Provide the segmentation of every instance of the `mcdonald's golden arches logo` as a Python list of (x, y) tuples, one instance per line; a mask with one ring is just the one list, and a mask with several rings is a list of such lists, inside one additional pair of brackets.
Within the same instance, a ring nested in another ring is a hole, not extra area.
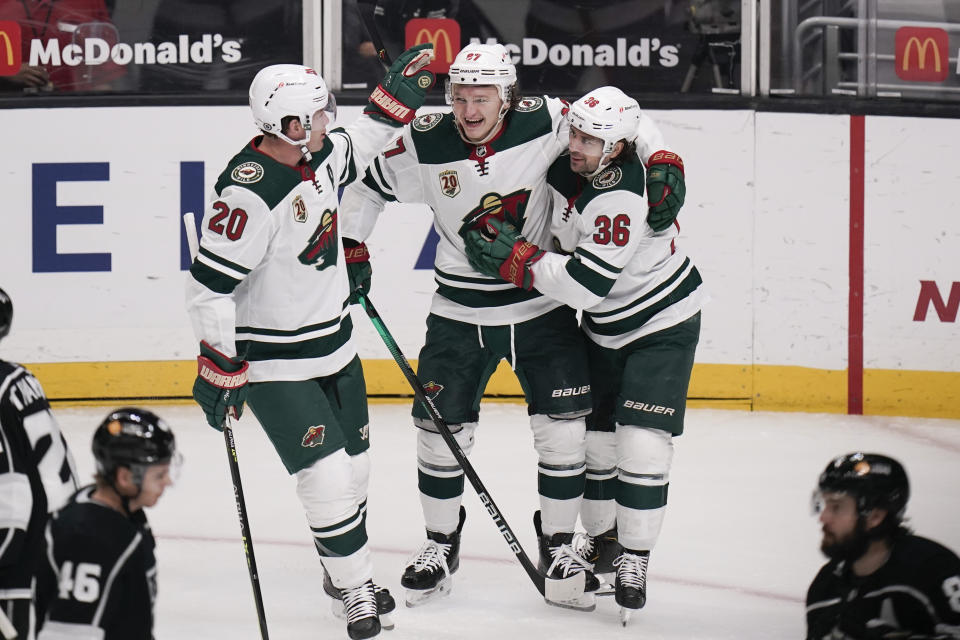
[(461, 35), (459, 23), (455, 20), (447, 18), (418, 18), (407, 21), (405, 28), (405, 47), (408, 48), (422, 43), (430, 42), (434, 45), (435, 59), (426, 69), (435, 73), (447, 73), (449, 68), (460, 48), (460, 41)]
[(20, 25), (15, 21), (4, 20), (0, 22), (0, 76), (7, 76), (16, 74), (20, 69), (22, 60), (21, 43), (21, 36)]
[(895, 32), (895, 70), (898, 77), (904, 81), (941, 82), (947, 78), (949, 71), (949, 35), (945, 30), (938, 28), (902, 27)]

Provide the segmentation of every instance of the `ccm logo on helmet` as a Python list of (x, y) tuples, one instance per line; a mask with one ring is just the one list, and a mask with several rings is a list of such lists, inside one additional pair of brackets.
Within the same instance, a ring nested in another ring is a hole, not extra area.
[(674, 415), (675, 411), (673, 408), (666, 407), (658, 405), (650, 404), (638, 401), (627, 400), (623, 403), (624, 408), (633, 409), (646, 412), (668, 415)]
[(558, 389), (552, 390), (552, 397), (559, 397), (578, 396), (590, 392), (590, 385), (585, 385), (585, 386), (570, 388)]

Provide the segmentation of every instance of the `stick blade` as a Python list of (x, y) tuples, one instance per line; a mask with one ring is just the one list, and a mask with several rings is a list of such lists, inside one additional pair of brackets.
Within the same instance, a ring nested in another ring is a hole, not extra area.
[(546, 578), (544, 595), (547, 599), (560, 602), (575, 600), (583, 596), (585, 587), (585, 573), (580, 572), (563, 579)]

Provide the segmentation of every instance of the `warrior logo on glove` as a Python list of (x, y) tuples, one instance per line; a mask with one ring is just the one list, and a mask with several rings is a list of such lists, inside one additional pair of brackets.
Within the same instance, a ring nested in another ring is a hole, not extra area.
[(464, 223), (459, 230), (459, 234), (463, 237), (468, 231), (476, 229), (483, 230), (488, 219), (494, 217), (508, 222), (518, 229), (522, 229), (525, 218), (525, 210), (531, 193), (530, 190), (521, 189), (504, 196), (494, 192), (488, 193), (481, 198), (480, 206), (471, 211), (462, 219)]

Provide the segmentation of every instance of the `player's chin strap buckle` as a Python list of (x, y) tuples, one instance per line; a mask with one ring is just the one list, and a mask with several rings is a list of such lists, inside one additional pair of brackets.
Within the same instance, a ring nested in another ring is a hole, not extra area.
[(561, 602), (575, 600), (583, 596), (585, 588), (585, 572), (579, 572), (566, 578), (561, 579), (545, 578), (545, 591), (544, 596), (549, 600)]

